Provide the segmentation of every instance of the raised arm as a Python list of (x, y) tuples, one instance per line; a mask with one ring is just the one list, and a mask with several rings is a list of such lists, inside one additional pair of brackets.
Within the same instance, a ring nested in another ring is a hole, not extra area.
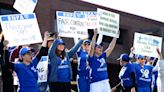
[(164, 59), (163, 58), (162, 54), (159, 50), (159, 48), (157, 48), (157, 52), (160, 60)]
[(42, 56), (47, 56), (47, 47), (46, 49), (47, 45), (48, 38), (50, 35), (48, 31), (47, 30), (44, 34), (44, 39), (42, 43), (41, 47), (38, 53), (37, 52), (35, 59), (34, 57), (32, 64), (33, 62), (34, 66), (38, 66), (37, 65), (40, 60)]
[(110, 55), (114, 48), (116, 44), (117, 38), (113, 38), (107, 49), (105, 51), (107, 57)]
[(91, 48), (89, 54), (90, 57), (92, 57), (94, 53), (95, 44), (96, 42), (97, 32), (97, 28), (96, 30), (95, 28), (94, 33), (91, 44)]
[(55, 56), (56, 56), (55, 52), (57, 47), (58, 42), (57, 41), (58, 37), (57, 39), (54, 39), (54, 41), (50, 48), (49, 49), (48, 55), (50, 59), (54, 57)]
[(45, 56), (45, 52), (44, 54), (45, 50), (46, 52), (47, 42), (50, 35), (48, 31), (47, 30), (44, 34), (44, 40), (43, 41), (40, 49), (36, 56), (39, 61), (43, 55), (44, 56)]
[(68, 55), (70, 59), (75, 53), (76, 53), (79, 48), (79, 46), (80, 48), (83, 42), (83, 40), (79, 40), (79, 42), (73, 47), (68, 51)]
[(4, 55), (3, 53), (4, 57), (3, 60), (5, 66), (6, 64), (7, 68), (9, 68), (13, 70), (14, 70), (14, 64), (10, 62), (9, 61), (9, 54), (7, 44), (8, 46), (8, 41), (5, 41), (3, 42), (4, 46), (3, 51), (4, 49)]

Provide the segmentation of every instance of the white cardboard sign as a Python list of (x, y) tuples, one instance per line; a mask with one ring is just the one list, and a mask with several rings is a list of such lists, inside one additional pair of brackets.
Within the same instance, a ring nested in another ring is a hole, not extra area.
[(59, 35), (59, 36), (66, 37), (74, 38), (75, 37), (82, 38), (86, 38), (88, 37), (87, 28), (85, 26), (85, 17), (84, 15), (76, 14), (68, 12), (57, 11), (56, 13), (57, 15), (57, 27)]
[(119, 38), (119, 14), (105, 10), (101, 9), (98, 8), (97, 11), (97, 21), (98, 33), (104, 35), (114, 37)]
[(18, 14), (8, 15), (4, 15), (0, 16), (0, 19), (1, 25), (5, 39), (9, 41), (9, 45), (7, 46), (12, 46), (25, 45), (29, 44), (38, 43), (42, 42), (42, 39), (40, 31), (36, 17), (37, 16), (33, 13), (31, 14)]
[(37, 0), (16, 0), (13, 7), (22, 14), (33, 13), (34, 10), (36, 6), (37, 2)]
[(87, 29), (96, 29), (97, 27), (97, 11), (74, 11), (75, 15), (76, 14), (84, 15), (86, 19), (85, 18), (86, 23), (85, 21)]
[(135, 49), (134, 52), (136, 54), (147, 56), (154, 57), (158, 57), (158, 54), (156, 50), (158, 47), (161, 52), (162, 42), (162, 37), (153, 36), (139, 33), (135, 33), (134, 40), (134, 44), (133, 45)]
[(40, 61), (37, 66), (38, 72), (38, 81), (39, 83), (43, 82), (47, 82), (48, 70), (48, 56), (42, 56)]

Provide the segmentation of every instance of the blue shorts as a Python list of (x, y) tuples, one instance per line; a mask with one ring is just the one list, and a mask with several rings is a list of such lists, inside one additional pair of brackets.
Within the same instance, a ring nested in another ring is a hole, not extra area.
[(137, 92), (151, 92), (151, 91), (150, 87), (137, 87)]
[(77, 76), (78, 88), (78, 92), (90, 92), (90, 81), (88, 77), (81, 77)]

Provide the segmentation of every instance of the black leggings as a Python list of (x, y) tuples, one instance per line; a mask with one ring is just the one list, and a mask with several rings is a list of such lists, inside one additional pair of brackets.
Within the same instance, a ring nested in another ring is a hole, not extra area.
[(128, 87), (130, 88), (122, 88), (122, 92), (131, 92), (132, 87)]
[(50, 92), (71, 92), (71, 86), (70, 82), (67, 83), (63, 82), (65, 83), (61, 82), (53, 82), (49, 83)]

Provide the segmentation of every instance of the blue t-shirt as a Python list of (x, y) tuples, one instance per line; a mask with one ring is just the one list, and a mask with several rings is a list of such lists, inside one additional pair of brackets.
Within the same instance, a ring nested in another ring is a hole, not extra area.
[(153, 66), (149, 65), (145, 65), (142, 67), (139, 63), (135, 63), (134, 65), (135, 67), (136, 79), (136, 83), (137, 87), (150, 87), (152, 76), (152, 72)]
[(121, 85), (125, 87), (132, 87), (133, 85), (133, 81), (134, 79), (132, 77), (132, 73), (135, 74), (135, 69), (133, 64), (129, 63), (128, 62), (125, 66), (124, 65), (120, 71), (119, 76), (119, 77), (121, 81)]
[(66, 58), (62, 60), (58, 57), (59, 58), (57, 64), (58, 62), (58, 82), (70, 82), (70, 76), (69, 73), (70, 75), (69, 71), (70, 73), (69, 68), (69, 62)]
[(38, 64), (34, 64), (38, 62), (38, 59), (36, 58), (34, 58), (32, 62), (33, 63), (31, 63), (28, 65), (26, 65), (20, 62), (21, 63), (14, 63), (14, 69), (16, 72), (19, 80), (20, 86), (19, 92), (39, 92), (37, 83), (38, 75), (36, 68), (36, 65)]
[(94, 55), (91, 57), (89, 56), (88, 58), (89, 64), (91, 68), (92, 73), (91, 74), (91, 81), (92, 83), (95, 82), (101, 81), (107, 79), (108, 79), (107, 67), (106, 60), (106, 53), (101, 53), (103, 54), (98, 57)]
[(87, 64), (88, 52), (84, 51), (85, 50), (81, 49), (77, 52), (78, 58), (78, 75), (81, 76), (89, 77), (89, 70), (90, 70), (87, 66)]

